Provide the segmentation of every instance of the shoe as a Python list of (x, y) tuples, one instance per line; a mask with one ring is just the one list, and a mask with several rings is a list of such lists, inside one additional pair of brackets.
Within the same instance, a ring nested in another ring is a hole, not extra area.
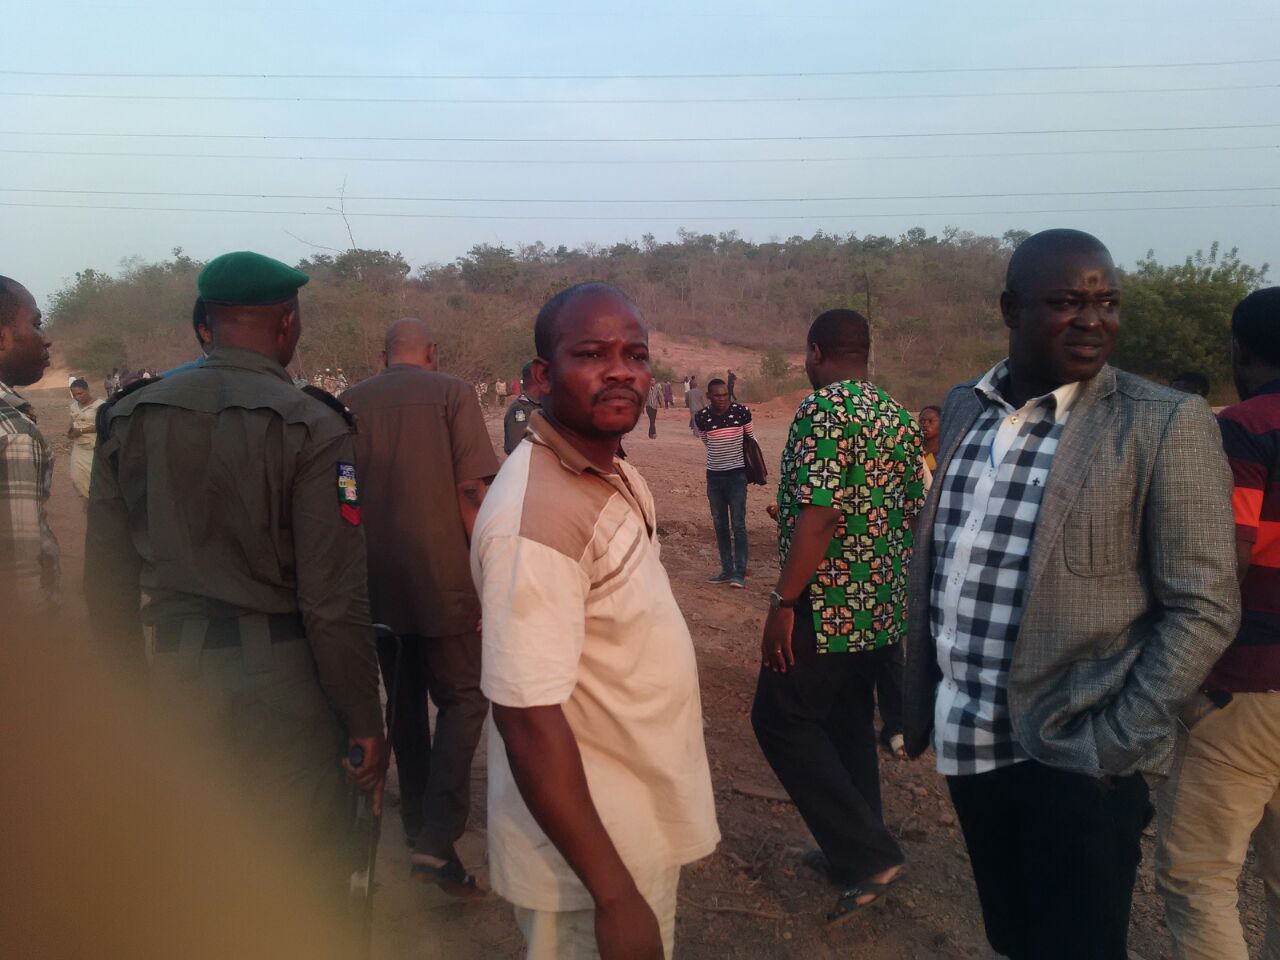
[(734, 579), (733, 575), (723, 572), (708, 578), (707, 582), (709, 583), (720, 584), (729, 583)]
[[(843, 924), (856, 913), (881, 902), (888, 891), (902, 876), (905, 870), (900, 870), (884, 883), (878, 883), (865, 880), (848, 888), (842, 892), (833, 911), (827, 914), (827, 927), (831, 928)], [(858, 902), (864, 895), (872, 898), (864, 902)]]
[(456, 856), (447, 860), (436, 863), (421, 862), (416, 856), (411, 863), (411, 878), (422, 882), (435, 884), (448, 895), (461, 898), (470, 898), (484, 895), (483, 891), (479, 888), (475, 877), (466, 871)]
[(735, 576), (727, 580), (730, 586), (737, 589), (744, 589), (746, 585), (744, 577)]

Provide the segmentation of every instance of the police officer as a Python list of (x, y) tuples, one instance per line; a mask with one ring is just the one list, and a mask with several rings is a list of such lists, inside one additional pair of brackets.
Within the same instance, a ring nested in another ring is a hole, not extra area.
[(504, 452), (509, 455), (524, 438), (528, 422), (533, 412), (541, 408), (541, 396), (531, 376), (531, 363), (526, 363), (521, 374), (521, 392), (517, 399), (509, 406), (504, 419)]
[[(214, 346), (203, 364), (172, 379), (157, 379), (119, 399), (106, 415), (92, 479), (86, 546), (86, 597), (95, 635), (120, 664), (148, 674), (157, 699), (209, 733), (286, 849), (316, 868), (316, 858), (329, 858), (320, 873), (338, 881), (350, 813), (341, 771), (380, 802), (388, 755), (383, 731), (374, 638), (368, 612), (365, 547), (355, 475), (353, 426), (339, 411), (295, 388), (286, 371), (300, 337), (299, 289), (309, 277), (257, 253), (237, 252), (211, 260), (197, 280)], [(152, 629), (153, 655), (146, 666), (143, 625)], [(358, 744), (364, 761), (354, 767), (344, 756)]]

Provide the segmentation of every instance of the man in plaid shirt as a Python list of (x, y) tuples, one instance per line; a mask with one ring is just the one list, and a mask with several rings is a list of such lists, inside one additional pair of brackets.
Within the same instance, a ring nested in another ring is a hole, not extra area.
[(1177, 717), (1233, 635), (1239, 617), (1228, 473), (1212, 414), (1203, 401), (1106, 366), (1120, 325), (1119, 277), (1110, 254), (1096, 238), (1074, 230), (1049, 230), (1025, 240), (1011, 258), (1000, 309), (1010, 333), (1009, 356), (976, 381), (952, 389), (944, 408), (938, 470), (919, 522), (911, 580), (905, 682), (906, 748), (914, 757), (933, 744), (968, 847), (988, 938), (996, 952), (1021, 960), (1126, 960), (1130, 905), (1150, 806), (1145, 776), (1168, 769)]
[(29, 405), (13, 388), (38, 382), (49, 362), (49, 343), (41, 331), (41, 313), (32, 295), (18, 282), (0, 275), (0, 583), (5, 583), (4, 591), (25, 606), (43, 611), (58, 606), (58, 546), (44, 513), (52, 482), (52, 455), (48, 444), (37, 428)]

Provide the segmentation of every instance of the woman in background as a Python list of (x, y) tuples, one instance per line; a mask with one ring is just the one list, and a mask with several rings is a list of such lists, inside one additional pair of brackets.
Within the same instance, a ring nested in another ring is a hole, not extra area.
[(71, 441), (71, 479), (76, 490), (83, 498), (88, 499), (94, 452), (97, 442), (96, 415), (104, 400), (93, 399), (87, 381), (77, 378), (70, 384), (72, 399), (70, 406), (71, 420), (68, 435)]
[(936, 471), (940, 439), (940, 421), (941, 409), (935, 405), (929, 405), (922, 409), (919, 418), (919, 422), (923, 439), (923, 458), (930, 476)]

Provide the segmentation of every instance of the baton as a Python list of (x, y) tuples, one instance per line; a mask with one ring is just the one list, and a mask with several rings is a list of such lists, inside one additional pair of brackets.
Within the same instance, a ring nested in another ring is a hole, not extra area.
[[(355, 824), (368, 824), (368, 845), (360, 865), (349, 877), (349, 895), (363, 913), (364, 943), (366, 956), (371, 944), (372, 922), (372, 897), (375, 886), (375, 866), (380, 837), (381, 815), (374, 816), (371, 795), (361, 792), (356, 801)], [(395, 722), (397, 694), (403, 647), (402, 639), (385, 624), (373, 624), (378, 639), (386, 639), (395, 641), (394, 671), (388, 689), (387, 726), (389, 739)], [(355, 768), (361, 767), (366, 759), (363, 747), (355, 743), (347, 753), (348, 763)]]

